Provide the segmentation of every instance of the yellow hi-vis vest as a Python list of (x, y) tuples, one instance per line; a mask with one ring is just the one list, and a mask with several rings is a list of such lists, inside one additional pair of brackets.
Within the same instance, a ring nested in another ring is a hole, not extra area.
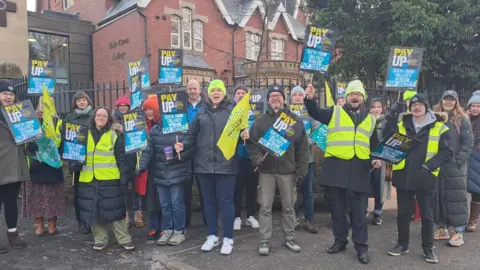
[(91, 133), (89, 130), (87, 145), (86, 164), (84, 165), (80, 174), (79, 182), (87, 183), (92, 182), (93, 178), (100, 180), (116, 180), (120, 179), (120, 172), (117, 166), (116, 159), (114, 155), (114, 148), (117, 137), (116, 133), (111, 130), (102, 135), (96, 146)]
[[(430, 129), (427, 147), (427, 152), (425, 160), (425, 163), (432, 158), (438, 153), (440, 136), (445, 132), (446, 132), (450, 129), (447, 126), (440, 122), (436, 122), (434, 126)], [(399, 164), (391, 166), (393, 171), (401, 170), (405, 168), (405, 158)], [(406, 130), (403, 124), (403, 121), (398, 123), (398, 129), (400, 134), (406, 135)], [(440, 167), (431, 172), (434, 176), (438, 176), (440, 171)]]
[(335, 106), (332, 117), (328, 125), (325, 157), (336, 157), (345, 160), (351, 160), (355, 155), (358, 159), (365, 160), (370, 159), (370, 138), (374, 131), (376, 120), (374, 116), (370, 114), (355, 128), (354, 122), (344, 109), (340, 106)]

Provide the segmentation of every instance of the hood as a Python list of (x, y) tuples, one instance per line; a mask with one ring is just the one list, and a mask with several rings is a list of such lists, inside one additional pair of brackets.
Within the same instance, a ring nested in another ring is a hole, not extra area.
[[(426, 115), (436, 119), (432, 122), (436, 122), (447, 123), (448, 121), (448, 114), (444, 112), (438, 112), (428, 111)], [(409, 120), (413, 118), (413, 116), (410, 111), (405, 113), (402, 113), (399, 117), (399, 121), (404, 121)]]
[(123, 126), (119, 123), (113, 123), (111, 126), (111, 128), (112, 130), (118, 132), (116, 133), (122, 134), (123, 132)]

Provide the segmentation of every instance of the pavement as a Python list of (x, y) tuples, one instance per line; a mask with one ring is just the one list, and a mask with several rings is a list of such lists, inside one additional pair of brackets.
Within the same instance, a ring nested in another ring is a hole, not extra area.
[[(12, 250), (8, 253), (0, 256), (0, 269), (99, 269), (180, 269), (184, 270), (205, 269), (214, 270), (219, 269), (273, 269), (277, 270), (290, 269), (370, 269), (480, 269), (480, 233), (465, 233), (466, 244), (458, 248), (448, 247), (444, 241), (436, 242), (436, 251), (441, 263), (434, 265), (426, 263), (421, 255), (420, 224), (412, 223), (410, 253), (399, 257), (388, 256), (387, 251), (396, 244), (396, 215), (394, 211), (384, 213), (384, 223), (380, 226), (369, 225), (371, 264), (362, 266), (357, 260), (355, 251), (350, 243), (345, 253), (333, 255), (326, 254), (326, 249), (332, 244), (333, 238), (329, 226), (329, 213), (317, 213), (316, 220), (319, 230), (319, 234), (310, 234), (302, 229), (298, 229), (296, 239), (302, 248), (302, 253), (292, 253), (282, 246), (281, 214), (277, 211), (273, 217), (274, 233), (271, 243), (271, 255), (266, 257), (257, 255), (259, 240), (258, 230), (245, 227), (235, 234), (234, 252), (229, 256), (221, 256), (218, 248), (208, 253), (201, 252), (200, 247), (205, 240), (206, 233), (200, 213), (194, 213), (193, 223), (187, 234), (187, 241), (177, 247), (157, 247), (154, 242), (146, 242), (146, 228), (132, 228), (130, 231), (137, 249), (132, 252), (125, 251), (117, 245), (112, 234), (110, 240), (110, 244), (106, 250), (99, 252), (92, 251), (93, 240), (91, 235), (84, 235), (77, 233), (72, 208), (67, 215), (59, 218), (59, 234), (52, 236), (35, 237), (33, 233), (33, 220), (20, 218), (20, 231), (29, 243), (28, 248), (21, 250)], [(0, 219), (0, 232), (6, 231), (3, 215)], [(0, 243), (6, 243), (6, 236), (4, 232), (0, 236)]]

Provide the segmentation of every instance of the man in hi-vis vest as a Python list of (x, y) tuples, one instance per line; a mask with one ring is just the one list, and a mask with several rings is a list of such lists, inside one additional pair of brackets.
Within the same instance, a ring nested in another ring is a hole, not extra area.
[(392, 167), (393, 172), (392, 183), (397, 189), (397, 197), (398, 215), (397, 219), (398, 239), (398, 244), (387, 253), (392, 256), (398, 256), (409, 252), (409, 245), (410, 223), (412, 212), (412, 207), (417, 199), (420, 211), (422, 226), (421, 230), (423, 254), (428, 263), (437, 263), (438, 259), (433, 250), (434, 230), (434, 196), (438, 183), (439, 168), (453, 156), (453, 151), (448, 144), (448, 128), (444, 123), (449, 119), (445, 113), (435, 113), (429, 110), (429, 103), (427, 97), (422, 94), (417, 94), (411, 98), (409, 105), (409, 113), (401, 114), (398, 119), (392, 118), (388, 119), (384, 132), (384, 136), (389, 134), (393, 130), (417, 139), (421, 141), (403, 161)]
[(356, 80), (348, 84), (345, 94), (346, 103), (342, 106), (333, 106), (329, 108), (320, 109), (314, 99), (315, 90), (310, 84), (306, 90), (306, 97), (305, 102), (309, 115), (327, 126), (328, 130), (324, 163), (321, 170), (319, 184), (328, 187), (328, 191), (332, 201), (332, 228), (335, 239), (334, 244), (328, 249), (328, 253), (335, 254), (345, 250), (348, 243), (348, 226), (346, 216), (346, 204), (350, 202), (350, 217), (352, 224), (352, 237), (359, 261), (364, 264), (368, 264), (370, 260), (368, 253), (368, 233), (366, 213), (368, 204), (368, 198), (370, 191), (370, 171), (374, 168), (381, 168), (381, 160), (371, 160), (370, 153), (379, 143), (378, 135), (376, 129), (376, 121), (374, 116), (370, 114), (365, 105), (366, 94), (362, 81)]

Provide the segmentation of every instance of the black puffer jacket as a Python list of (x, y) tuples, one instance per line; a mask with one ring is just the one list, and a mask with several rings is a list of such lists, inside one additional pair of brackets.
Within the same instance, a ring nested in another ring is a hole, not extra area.
[[(422, 168), (424, 163), (431, 171), (439, 168), (452, 158), (452, 149), (449, 145), (449, 132), (445, 132), (440, 136), (439, 143), (439, 150), (437, 154), (425, 163), (430, 129), (434, 126), (435, 122), (445, 123), (448, 118), (445, 114), (437, 114), (430, 111), (426, 113), (432, 118), (432, 122), (426, 125), (417, 133), (414, 126), (411, 113), (402, 114), (399, 119), (403, 122), (408, 136), (414, 137), (423, 142), (411, 151), (405, 160), (405, 167), (401, 170), (393, 171), (392, 184), (398, 189), (411, 191), (435, 193), (438, 187), (438, 178), (428, 171)], [(393, 130), (398, 132), (398, 120), (394, 117), (389, 117), (384, 132), (384, 136), (388, 135)]]
[[(127, 181), (125, 173), (122, 168), (124, 168), (124, 159), (125, 153), (123, 140), (121, 136), (118, 136), (114, 148), (114, 154), (116, 159), (117, 167), (120, 169), (121, 179), (107, 180), (97, 181), (99, 180), (94, 179), (89, 183), (79, 183), (79, 193), (78, 197), (80, 209), (80, 219), (89, 226), (90, 226), (98, 222), (99, 220), (108, 223), (115, 221), (121, 220), (125, 218), (126, 210), (124, 196), (124, 190), (121, 183), (126, 184)], [(96, 145), (101, 137), (106, 131), (106, 130), (99, 131), (95, 129), (91, 130), (93, 139)]]
[(194, 172), (205, 174), (219, 174), (236, 175), (238, 172), (238, 161), (236, 155), (229, 160), (226, 160), (223, 154), (217, 145), (219, 139), (233, 109), (233, 105), (229, 100), (225, 100), (220, 103), (217, 108), (213, 108), (209, 98), (204, 104), (197, 113), (190, 127), (189, 133), (183, 141), (185, 152), (190, 149), (196, 147), (194, 159)]
[[(176, 135), (163, 135), (161, 129), (160, 125), (156, 125), (152, 128), (148, 138), (148, 149), (143, 152), (140, 161), (140, 167), (139, 169), (141, 172), (146, 171), (151, 160), (155, 161), (154, 171), (149, 171), (149, 174), (153, 173), (153, 179), (156, 185), (167, 186), (182, 184), (186, 181), (189, 176), (191, 169), (191, 157), (193, 156), (194, 148), (191, 148), (185, 151), (181, 152), (180, 160), (178, 159), (178, 155), (175, 151), (174, 146), (176, 142)], [(172, 147), (175, 160), (167, 162), (164, 150), (168, 146)], [(178, 135), (179, 141), (184, 139), (186, 135)]]
[[(473, 131), (474, 135), (474, 139), (473, 150), (470, 156), (468, 168), (468, 178), (467, 191), (471, 193), (480, 193), (480, 134), (479, 129)], [(471, 116), (470, 119), (471, 122), (474, 123), (473, 121), (480, 121), (480, 116), (474, 117), (476, 116)]]
[(467, 184), (467, 164), (473, 145), (473, 138), (471, 125), (468, 119), (463, 116), (459, 116), (458, 124), (455, 124), (453, 118), (446, 124), (449, 128), (449, 144), (453, 150), (453, 157), (441, 167), (440, 176), (438, 198), (439, 203), (437, 204), (439, 207), (438, 213), (439, 221), (452, 226), (462, 226), (467, 223), (469, 214), (468, 207)]

